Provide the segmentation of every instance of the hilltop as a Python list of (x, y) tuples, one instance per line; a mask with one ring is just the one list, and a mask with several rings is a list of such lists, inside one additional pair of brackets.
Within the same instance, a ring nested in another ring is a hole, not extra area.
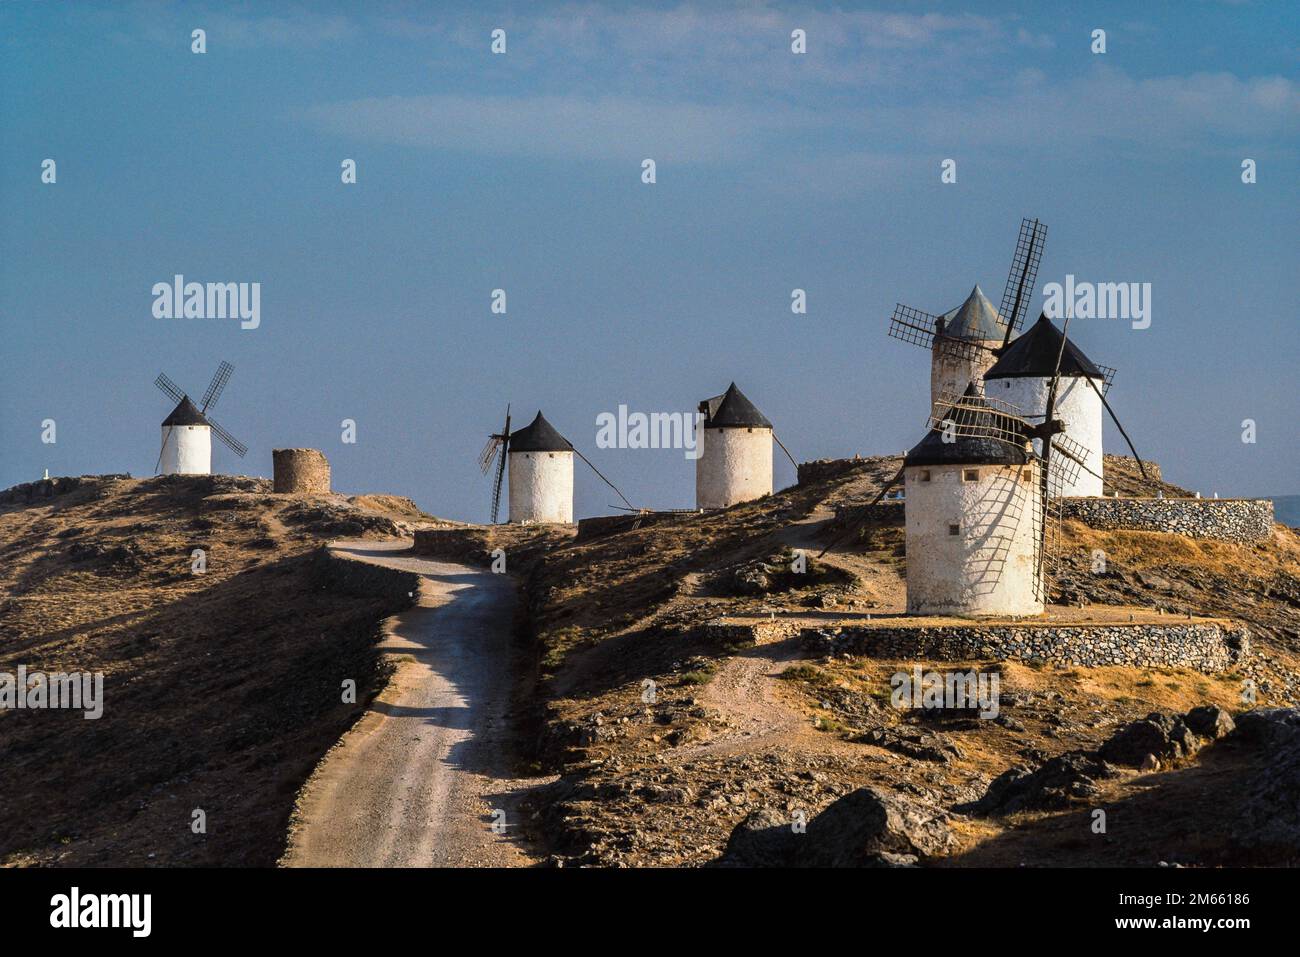
[[(361, 705), (342, 704), (339, 675), (354, 678), (361, 703), (384, 681), (373, 648), (380, 619), (397, 609), (378, 598), (345, 594), (323, 587), (317, 551), (326, 540), (349, 534), (391, 539), (436, 519), (398, 497), (275, 496), (267, 479), (172, 475), (140, 480), (92, 476), (35, 483), (0, 494), (0, 670), (101, 671), (105, 676), (104, 716), (89, 722), (76, 712), (0, 711), (0, 761), (6, 769), (6, 799), (0, 803), (0, 861), (11, 864), (270, 865), (278, 858), (296, 791), (325, 752), (357, 716)], [(207, 835), (191, 833), (194, 809), (207, 814)], [(192, 550), (206, 551), (206, 573), (192, 574)]]
[[(491, 549), (503, 548), (520, 594), (515, 738), (527, 761), (519, 777), (558, 778), (528, 796), (528, 838), (555, 864), (671, 866), (785, 860), (761, 838), (800, 811), (827, 833), (834, 822), (866, 820), (886, 806), (889, 821), (918, 821), (903, 857), (938, 864), (1285, 864), (1287, 851), (1242, 841), (1231, 816), (1272, 808), (1264, 777), (1290, 782), (1291, 765), (1270, 766), (1282, 751), (1259, 727), (1192, 742), (1177, 729), (1209, 706), (1242, 721), (1244, 684), (1254, 682), (1260, 706), (1300, 704), (1300, 536), (1279, 524), (1268, 541), (1245, 545), (1065, 524), (1059, 583), (1067, 617), (1194, 615), (1246, 623), (1254, 652), (1232, 671), (1214, 674), (1180, 668), (1062, 668), (1031, 661), (937, 662), (999, 673), (1003, 710), (997, 721), (937, 720), (888, 707), (889, 676), (916, 663), (828, 652), (799, 633), (887, 613), (903, 604), (906, 564), (900, 503), (863, 508), (898, 470), (897, 456), (807, 464), (798, 485), (725, 511), (610, 517), (575, 527), (455, 525), (390, 496), (274, 496), (265, 480), (230, 477), (85, 477), (0, 495), (0, 669), (103, 670), (108, 692), (104, 719), (84, 722), (78, 714), (0, 713), (0, 751), (12, 783), (0, 812), (0, 858), (7, 863), (272, 864), (281, 854), (295, 796), (313, 768), (387, 679), (375, 649), (381, 621), (401, 608), (400, 599), (340, 590), (321, 573), (321, 545), (338, 537), (408, 540), (415, 529), (437, 529), (423, 547), (468, 564), (487, 564)], [(1141, 732), (1159, 737), (1160, 771), (1095, 763), (1112, 739)], [(1188, 494), (1119, 457), (1107, 457), (1108, 481), (1125, 494)], [(1036, 793), (1014, 813), (988, 812), (990, 788), (1005, 773)], [(1081, 844), (1090, 806), (1120, 809), (1109, 840)], [(339, 675), (356, 676), (359, 704), (340, 702)], [(1087, 574), (1087, 557), (1099, 547), (1110, 557), (1106, 575)], [(191, 575), (192, 549), (207, 550), (207, 573)], [(207, 812), (208, 834), (190, 833), (195, 808)], [(807, 570), (791, 571), (800, 551)]]
[[(563, 776), (533, 803), (558, 864), (697, 865), (718, 861), (737, 827), (757, 813), (816, 813), (864, 787), (879, 788), (943, 815), (979, 798), (998, 774), (1073, 750), (1096, 748), (1118, 730), (1154, 711), (1181, 714), (1204, 704), (1240, 712), (1243, 681), (1255, 680), (1262, 704), (1295, 705), (1300, 698), (1300, 538), (1280, 525), (1270, 541), (1246, 547), (1155, 532), (1102, 532), (1067, 522), (1061, 555), (1075, 618), (1105, 617), (1105, 605), (1137, 606), (1158, 621), (1165, 612), (1241, 620), (1251, 627), (1255, 653), (1242, 671), (1213, 675), (1185, 669), (1059, 668), (1021, 662), (968, 662), (1001, 672), (1005, 720), (937, 726), (888, 708), (889, 675), (915, 662), (827, 656), (799, 641), (797, 628), (842, 622), (903, 607), (906, 565), (901, 506), (884, 504), (863, 524), (863, 507), (899, 469), (897, 456), (807, 465), (804, 484), (716, 513), (602, 520), (581, 535), (557, 538), (555, 530), (496, 529), (460, 552), (468, 561), (503, 546), (523, 576), (536, 661), (533, 727), (537, 766)], [(1084, 864), (1085, 856), (1051, 845), (1051, 816), (1039, 813), (1015, 825), (959, 818), (943, 860)], [(1164, 831), (1166, 808), (1136, 796), (1165, 782), (1129, 773), (1106, 783), (1105, 798), (1146, 810), (1149, 836), (1086, 858), (1087, 863), (1154, 864), (1163, 859), (1191, 860)], [(1177, 497), (1191, 494), (1162, 480), (1154, 464), (1143, 479), (1131, 460), (1107, 456), (1108, 491)], [(1197, 807), (1195, 776), (1167, 798), (1181, 814)], [(1108, 575), (1083, 575), (1087, 556), (1099, 546), (1111, 557)], [(723, 620), (756, 622), (757, 640), (733, 644), (737, 630), (714, 627)], [(1044, 838), (1014, 843), (1004, 837), (1041, 821)], [(803, 575), (790, 572), (793, 549), (803, 549), (810, 564)], [(841, 544), (820, 561), (815, 552), (837, 539)], [(1224, 853), (1199, 863), (1224, 863)], [(1222, 758), (1228, 746), (1205, 752)]]

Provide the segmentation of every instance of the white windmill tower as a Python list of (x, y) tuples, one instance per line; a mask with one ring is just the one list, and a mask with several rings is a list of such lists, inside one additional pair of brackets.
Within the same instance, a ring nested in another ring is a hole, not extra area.
[[(1103, 393), (1112, 371), (1096, 365), (1042, 313), (1036, 323), (1007, 347), (985, 374), (984, 393), (1018, 408), (1031, 423), (1041, 423), (1044, 419), (1059, 357), (1059, 383), (1055, 403), (1055, 414), (1064, 423), (1066, 436), (1090, 452), (1072, 482), (1062, 485), (1058, 494), (1065, 496), (1101, 496), (1103, 492)], [(1035, 440), (1035, 450), (1041, 453), (1042, 441)]]
[(177, 404), (161, 425), (161, 449), (155, 470), (167, 474), (211, 474), (211, 437), (213, 433), (242, 459), (248, 449), (208, 415), (208, 410), (216, 403), (233, 372), (233, 365), (222, 361), (202, 399), (202, 407), (196, 406), (186, 393), (164, 374), (160, 374), (154, 384)]
[[(1041, 492), (1039, 462), (1017, 420), (994, 412), (971, 384), (958, 404), (940, 413), (944, 418), (905, 457), (902, 473), (906, 491), (905, 508), (907, 609), (910, 614), (967, 616), (1034, 616), (1044, 611), (1044, 597), (1039, 578)], [(994, 438), (996, 429), (1006, 434)]]
[(773, 487), (773, 425), (738, 388), (733, 381), (724, 394), (699, 402), (700, 416), (696, 468), (696, 504), (699, 509), (723, 508), (771, 494)]
[(510, 435), (508, 449), (509, 491), (509, 521), (513, 523), (571, 523), (573, 519), (573, 496), (574, 456), (572, 447), (545, 418), (539, 409), (533, 422)]
[(491, 434), (478, 459), (485, 475), (500, 452), (493, 489), (491, 520), (494, 525), (498, 520), (501, 492), (508, 468), (509, 489), (508, 521), (512, 523), (573, 523), (574, 456), (582, 458), (605, 483), (616, 491), (630, 510), (636, 511), (617, 488), (611, 483), (547, 421), (540, 410), (529, 425), (512, 433), (510, 429), (511, 416), (508, 405), (502, 432)]

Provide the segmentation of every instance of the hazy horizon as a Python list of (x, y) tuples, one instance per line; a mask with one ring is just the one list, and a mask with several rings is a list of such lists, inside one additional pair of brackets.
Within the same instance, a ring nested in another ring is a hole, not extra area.
[[(219, 5), (6, 5), (0, 9), (0, 284), (9, 356), (0, 386), (0, 488), (50, 475), (152, 471), (169, 402), (152, 384), (161, 371), (197, 397), (223, 358), (236, 370), (214, 416), (250, 448), (242, 461), (214, 441), (213, 471), (270, 476), (272, 447), (312, 446), (326, 453), (337, 491), (407, 495), (435, 515), (485, 522), (492, 490), (474, 460), (510, 402), (516, 428), (539, 410), (640, 507), (693, 506), (695, 465), (679, 450), (597, 449), (597, 415), (613, 411), (688, 412), (735, 380), (799, 460), (899, 453), (922, 438), (928, 409), (929, 355), (885, 335), (896, 301), (937, 314), (959, 305), (977, 282), (997, 306), (1022, 216), (1049, 225), (1031, 319), (1051, 282), (1151, 283), (1150, 328), (1125, 320), (1073, 319), (1069, 333), (1093, 361), (1120, 369), (1109, 398), (1144, 457), (1159, 463), (1168, 482), (1222, 497), (1300, 493), (1297, 435), (1297, 87), (1295, 12), (1282, 5), (1201, 2), (1145, 10), (1110, 2), (1063, 11), (990, 4), (759, 5), (665, 4), (643, 11), (585, 3), (531, 6), (277, 5), (270, 11)], [(152, 286), (179, 274), (198, 282), (260, 282), (260, 321), (154, 318)], [(607, 513), (618, 500), (578, 462), (575, 516)], [(774, 450), (776, 488), (793, 484), (794, 468)], [(1129, 451), (1108, 420), (1106, 452)], [(1089, 52), (1093, 29), (1106, 29), (1107, 53)], [(793, 289), (806, 290), (807, 315), (790, 312)], [(807, 31), (807, 54), (791, 53), (793, 29)], [(493, 289), (507, 290), (507, 314), (491, 312)], [(357, 444), (341, 443), (342, 420), (356, 420)], [(506, 30), (507, 52), (491, 53), (492, 29)], [(942, 162), (956, 159), (957, 183), (941, 184)], [(194, 28), (206, 30), (206, 53), (190, 52)], [(1258, 182), (1242, 183), (1242, 160), (1256, 161)], [(345, 159), (356, 160), (357, 183), (340, 182)], [(656, 183), (642, 183), (643, 159), (656, 160)], [(45, 159), (57, 161), (57, 182), (41, 182)], [(55, 420), (57, 443), (41, 442), (44, 420)], [(1257, 442), (1241, 441), (1245, 419), (1256, 422)]]

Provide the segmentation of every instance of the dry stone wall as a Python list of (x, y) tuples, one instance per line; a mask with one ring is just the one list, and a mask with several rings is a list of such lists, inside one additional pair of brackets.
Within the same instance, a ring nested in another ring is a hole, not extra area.
[(1229, 670), (1249, 654), (1249, 633), (1243, 626), (1217, 622), (1191, 621), (1184, 623), (1118, 625), (1054, 625), (900, 627), (804, 629), (801, 633), (805, 645), (826, 654), (848, 653), (888, 659), (972, 660), (976, 659), (1040, 661), (1067, 666), (1183, 667), (1211, 673)]
[(1075, 519), (1100, 530), (1141, 530), (1170, 532), (1196, 538), (1213, 539), (1248, 545), (1271, 537), (1274, 518), (1272, 500), (1169, 498), (1064, 498), (1060, 500), (1063, 518)]

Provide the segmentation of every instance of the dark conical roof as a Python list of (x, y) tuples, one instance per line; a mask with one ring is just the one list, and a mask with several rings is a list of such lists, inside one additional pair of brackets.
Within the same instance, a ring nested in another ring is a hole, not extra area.
[[(1023, 377), (1050, 377), (1054, 374), (1064, 335), (1043, 313), (1032, 327), (1012, 341), (996, 362), (984, 375), (985, 379)], [(1061, 357), (1061, 375), (1104, 379), (1104, 374), (1072, 341), (1067, 339), (1064, 353)]]
[(706, 428), (742, 427), (772, 429), (772, 424), (738, 388), (733, 382), (722, 396), (707, 400), (702, 406), (707, 405), (706, 419), (704, 424)]
[(162, 426), (198, 425), (207, 426), (211, 425), (186, 394), (166, 419), (162, 422)]
[(976, 284), (964, 304), (944, 314), (944, 334), (950, 337), (977, 341), (1002, 340), (1005, 334), (1005, 324), (991, 303)]
[(534, 420), (527, 426), (511, 433), (508, 452), (533, 452), (572, 451), (572, 446), (544, 417), (540, 410)]
[(942, 428), (932, 429), (905, 457), (904, 466), (997, 464), (1002, 465), (1023, 465), (1029, 460), (1024, 449), (996, 439), (962, 434), (965, 430), (984, 428), (1004, 434), (1015, 431), (1014, 422), (1009, 417), (990, 408), (982, 412), (970, 411), (968, 407), (982, 405), (981, 398), (972, 383), (965, 391), (962, 411), (950, 413), (953, 419), (960, 422), (960, 428), (954, 442), (944, 442)]

